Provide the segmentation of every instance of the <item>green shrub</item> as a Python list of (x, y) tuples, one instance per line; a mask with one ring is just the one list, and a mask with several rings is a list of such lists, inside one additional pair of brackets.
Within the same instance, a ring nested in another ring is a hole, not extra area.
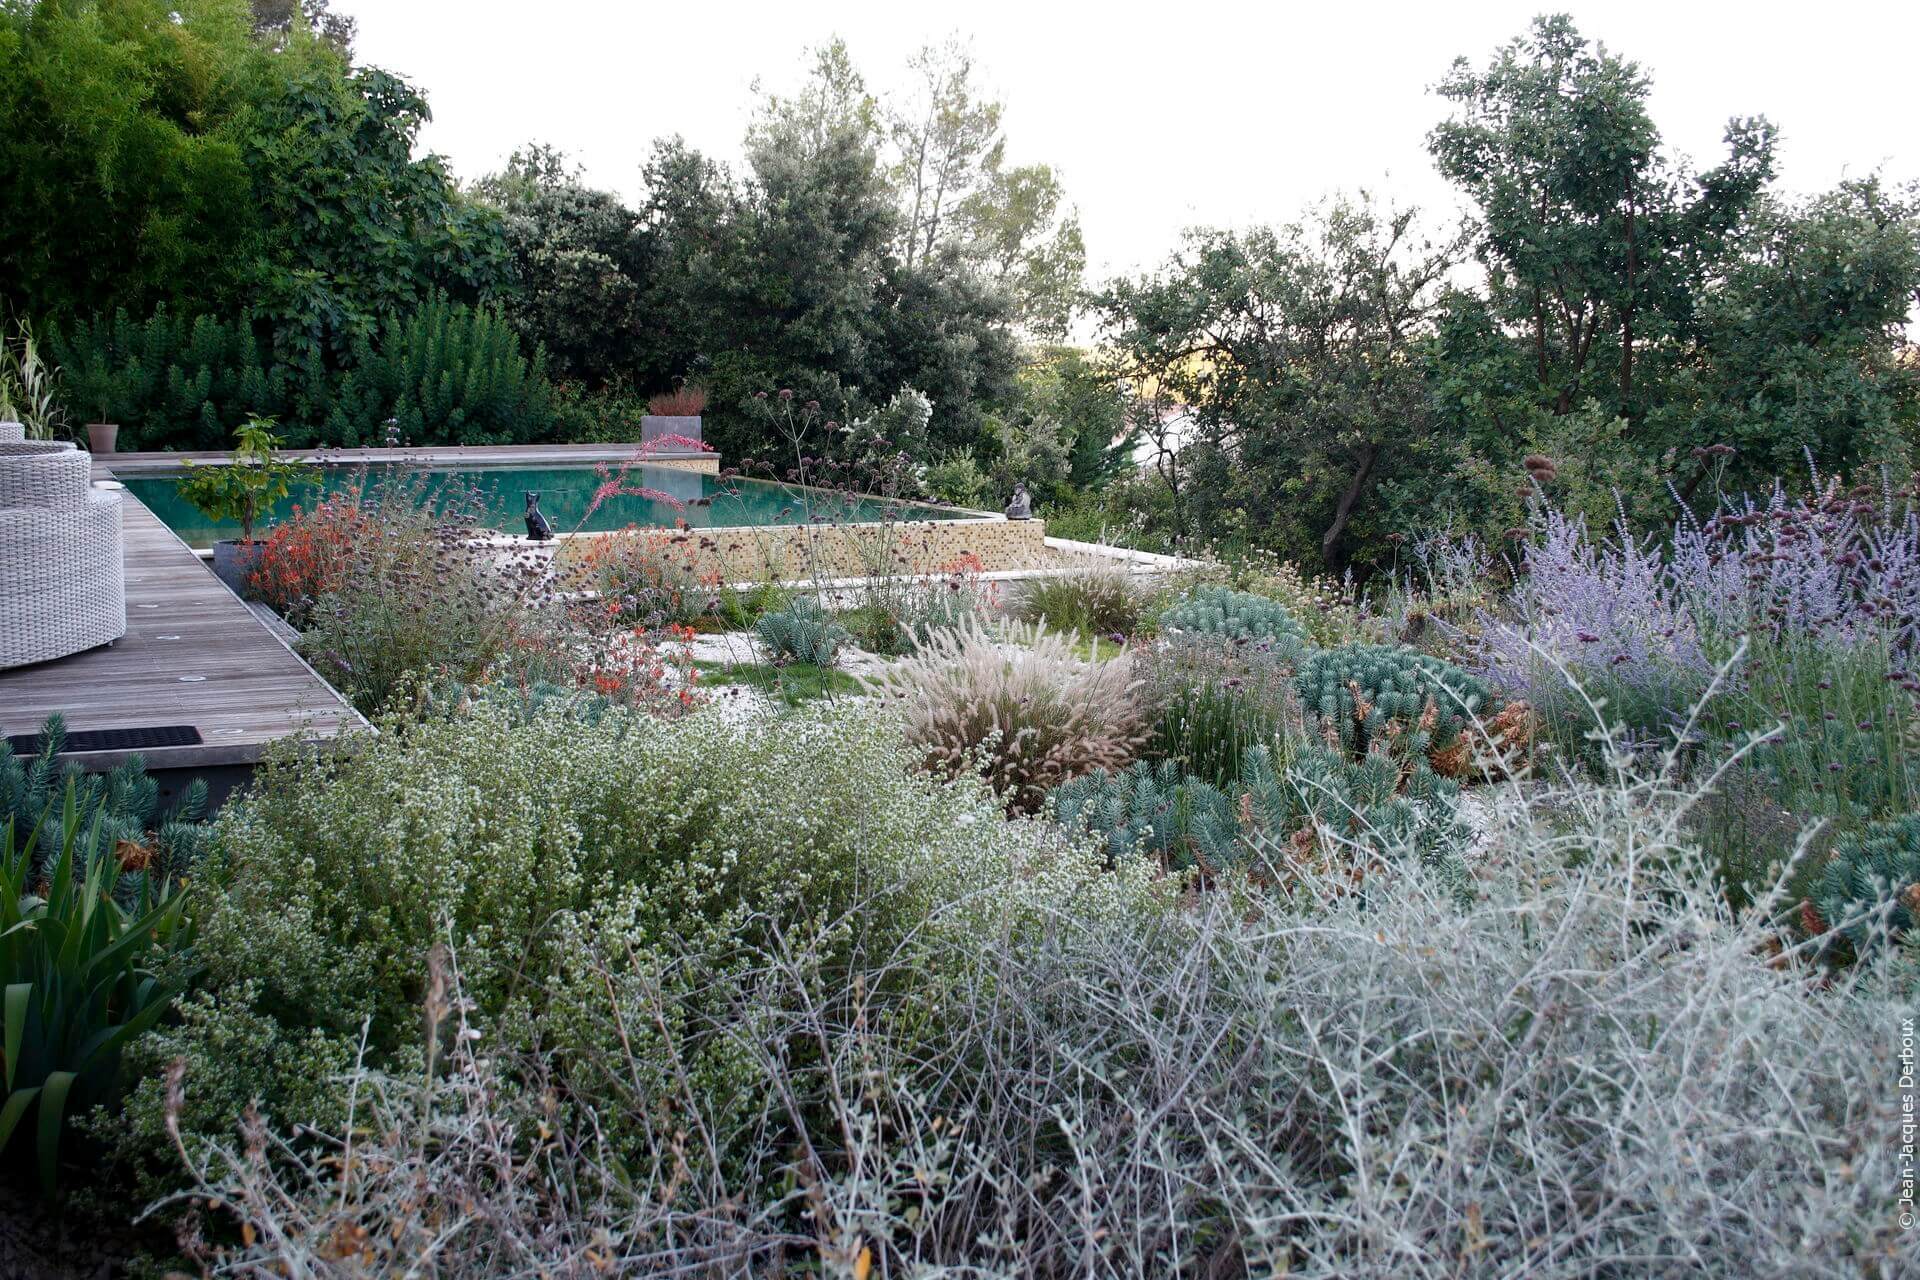
[(551, 403), (553, 422), (550, 437), (556, 441), (570, 443), (607, 443), (640, 445), (643, 434), (641, 419), (649, 413), (648, 398), (625, 385), (616, 383), (592, 390), (577, 382), (562, 381), (553, 385)]
[(1858, 948), (1905, 935), (1920, 917), (1920, 814), (1910, 814), (1869, 825), (1865, 830), (1839, 839), (1824, 872), (1814, 901), (1822, 917), (1831, 927), (1842, 927)]
[[(617, 1014), (583, 1011), (587, 1046), (631, 1038), (639, 1070), (614, 1074), (574, 1112), (575, 1042), (539, 1055), (509, 1052), (489, 1024), (479, 1040), (443, 1033), (439, 1077), (372, 1066), (350, 1076), (362, 1109), (307, 1146), (292, 1108), (233, 1132), (184, 1190), (246, 1224), (223, 1264), (270, 1274), (325, 1274), (346, 1239), (367, 1272), (405, 1270), (430, 1249), (443, 1275), (492, 1275), (504, 1257), (563, 1276), (592, 1251), (608, 1274), (652, 1274), (677, 1263), (724, 1275), (813, 1268), (830, 1275), (994, 1274), (1058, 1280), (1096, 1274), (1387, 1278), (1844, 1275), (1903, 1275), (1897, 1090), (1884, 1083), (1909, 995), (1879, 981), (1818, 981), (1781, 962), (1774, 925), (1752, 913), (1732, 918), (1677, 834), (1686, 794), (1629, 758), (1618, 780), (1490, 789), (1472, 900), (1413, 856), (1390, 849), (1356, 892), (1351, 867), (1302, 872), (1299, 892), (1195, 894), (1164, 914), (1119, 915), (1097, 891), (1147, 860), (1070, 883), (1011, 857), (969, 859), (921, 904), (929, 946), (901, 946), (899, 913), (861, 908), (743, 940), (726, 970), (661, 944), (615, 964), (581, 962), (580, 991), (618, 989)], [(611, 1113), (637, 1117), (616, 1161), (595, 1121)], [(444, 990), (423, 965), (424, 1005), (462, 1009), (457, 973)], [(1024, 841), (982, 805), (939, 815)], [(442, 1019), (415, 1009), (407, 1027), (418, 1045)], [(982, 884), (1001, 886), (1003, 913), (974, 909)], [(867, 817), (857, 789), (846, 827)]]
[[(164, 304), (140, 320), (119, 309), (109, 318), (82, 319), (50, 334), (51, 346), (65, 372), (63, 398), (75, 419), (119, 422), (122, 448), (203, 450), (223, 448), (233, 422), (265, 416), (283, 421), (291, 444), (378, 445), (386, 443), (389, 418), (411, 444), (506, 444), (548, 438), (555, 422), (554, 393), (546, 377), (544, 352), (524, 353), (509, 323), (495, 312), (436, 297), (356, 338), (340, 369), (330, 360), (276, 360), (252, 312), (229, 317), (175, 315)], [(569, 404), (568, 430), (585, 431), (577, 420), (603, 411)]]
[(55, 1183), (60, 1143), (69, 1118), (112, 1096), (118, 1084), (121, 1049), (161, 1019), (180, 989), (163, 975), (168, 957), (185, 943), (184, 895), (169, 892), (165, 879), (145, 878), (130, 908), (118, 902), (117, 885), (128, 849), (111, 842), (113, 825), (88, 819), (76, 780), (68, 780), (57, 820), (28, 826), (10, 817), (0, 824), (0, 975), (4, 975), (4, 1105), (0, 1105), (0, 1151), (10, 1148), (16, 1135), (33, 1134), (42, 1185), (50, 1192)]
[(351, 367), (342, 377), (326, 415), (328, 443), (347, 446), (386, 444), (386, 422), (392, 418), (402, 439), (413, 445), (512, 444), (544, 438), (552, 422), (551, 390), (546, 378), (544, 352), (537, 349), (527, 358), (510, 323), (490, 308), (477, 308), (435, 297), (404, 318), (383, 321), (377, 339), (356, 339)]
[(755, 624), (756, 635), (768, 661), (776, 664), (801, 663), (831, 669), (837, 662), (840, 649), (851, 638), (848, 632), (825, 613), (816, 598), (800, 595), (782, 610), (762, 614)]
[(987, 500), (989, 478), (981, 468), (972, 452), (963, 449), (947, 451), (926, 467), (922, 479), (922, 486), (931, 497), (964, 508), (979, 510)]
[(296, 416), (303, 406), (323, 401), (328, 390), (324, 375), (310, 376), (291, 364), (274, 361), (250, 311), (231, 318), (175, 314), (163, 304), (145, 319), (134, 320), (123, 307), (110, 316), (77, 320), (49, 334), (65, 375), (64, 395), (70, 418), (120, 424), (119, 448), (150, 450), (218, 450), (226, 447), (233, 423), (257, 417), (288, 420), (294, 444), (317, 443)]
[(1301, 707), (1351, 756), (1363, 756), (1386, 734), (1419, 740), (1415, 755), (1446, 749), (1459, 740), (1462, 729), (1489, 706), (1489, 694), (1485, 683), (1450, 663), (1410, 650), (1374, 645), (1353, 644), (1313, 652), (1304, 659), (1295, 680)]
[(1283, 663), (1297, 662), (1306, 646), (1306, 634), (1285, 607), (1270, 599), (1218, 586), (1201, 586), (1166, 611), (1160, 619), (1161, 630), (1216, 636), (1256, 647)]

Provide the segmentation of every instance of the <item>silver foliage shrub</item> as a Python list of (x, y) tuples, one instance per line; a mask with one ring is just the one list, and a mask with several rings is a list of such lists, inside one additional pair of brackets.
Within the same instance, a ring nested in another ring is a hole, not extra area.
[[(962, 1276), (1800, 1276), (1912, 1275), (1913, 1238), (1896, 1230), (1897, 1041), (1904, 1002), (1889, 969), (1863, 967), (1837, 980), (1780, 948), (1761, 911), (1731, 915), (1683, 839), (1684, 796), (1653, 778), (1624, 774), (1611, 786), (1487, 791), (1470, 903), (1408, 856), (1363, 895), (1338, 875), (1278, 893), (1228, 888), (1141, 919), (1077, 901), (957, 889), (883, 942), (864, 944), (865, 905), (767, 933), (689, 1013), (660, 982), (625, 985), (619, 1022), (648, 1029), (645, 1050), (608, 1051), (606, 1105), (641, 1109), (645, 1141), (613, 1171), (585, 1110), (570, 1129), (541, 1111), (546, 1062), (464, 1056), (430, 1099), (415, 1079), (349, 1075), (361, 1098), (387, 1100), (354, 1162), (286, 1149), (254, 1123), (236, 1144), (196, 1162), (197, 1193), (247, 1221), (252, 1244), (216, 1261), (225, 1273), (371, 1274), (392, 1257), (382, 1240), (433, 1240), (438, 1274)], [(723, 1100), (675, 1066), (680, 1044), (729, 1043), (738, 1090)], [(618, 974), (617, 940), (604, 936), (581, 952), (584, 968)], [(698, 945), (663, 963), (707, 973)], [(852, 962), (820, 963), (851, 937)], [(330, 1255), (344, 1239), (372, 1263)]]

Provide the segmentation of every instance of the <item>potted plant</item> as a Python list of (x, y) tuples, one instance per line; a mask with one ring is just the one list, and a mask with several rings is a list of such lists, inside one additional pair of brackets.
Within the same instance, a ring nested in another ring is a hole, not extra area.
[(130, 398), (134, 373), (129, 369), (115, 366), (111, 352), (102, 351), (84, 356), (64, 370), (67, 402), (93, 415), (93, 420), (85, 424), (88, 447), (95, 454), (114, 453), (117, 448), (118, 423), (114, 420), (117, 411), (126, 406)]
[(253, 539), (255, 522), (312, 472), (310, 467), (279, 457), (280, 440), (273, 434), (273, 419), (253, 418), (236, 431), (237, 444), (228, 462), (221, 464), (186, 464), (189, 473), (178, 483), (178, 494), (211, 520), (239, 522), (242, 537), (214, 543), (213, 572), (237, 594), (241, 594), (264, 544)]

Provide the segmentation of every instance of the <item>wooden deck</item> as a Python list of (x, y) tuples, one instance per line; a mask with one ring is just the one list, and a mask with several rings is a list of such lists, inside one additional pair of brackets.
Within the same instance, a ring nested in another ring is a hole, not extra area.
[[(177, 725), (197, 727), (202, 744), (139, 751), (151, 769), (212, 769), (257, 763), (269, 743), (291, 735), (323, 740), (366, 722), (214, 576), (204, 563), (143, 505), (127, 493), (123, 509), (128, 631), (117, 644), (42, 664), (0, 672), (0, 735), (35, 733), (50, 713), (63, 712), (71, 729), (123, 729)], [(111, 768), (130, 752), (73, 753), (86, 768)]]

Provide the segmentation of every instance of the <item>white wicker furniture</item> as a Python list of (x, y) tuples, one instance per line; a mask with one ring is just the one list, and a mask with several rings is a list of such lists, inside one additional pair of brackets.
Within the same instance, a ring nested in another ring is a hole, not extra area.
[(10, 442), (16, 443), (25, 441), (25, 432), (24, 425), (18, 422), (8, 421), (0, 421), (0, 443)]
[(91, 487), (91, 458), (69, 444), (0, 440), (0, 669), (54, 659), (117, 640), (126, 632), (120, 492)]

